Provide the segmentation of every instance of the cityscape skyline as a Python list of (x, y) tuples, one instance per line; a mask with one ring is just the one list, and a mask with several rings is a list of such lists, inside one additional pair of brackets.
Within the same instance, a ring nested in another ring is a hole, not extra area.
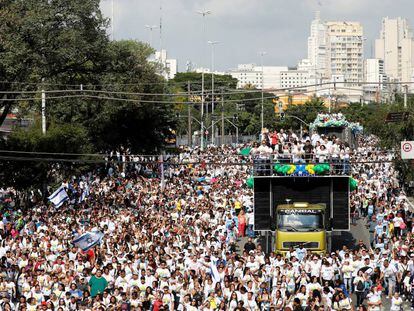
[[(215, 70), (228, 70), (242, 63), (251, 63), (260, 64), (259, 50), (268, 52), (263, 60), (264, 65), (285, 66), (294, 67), (302, 59), (307, 57), (308, 41), (310, 26), (316, 11), (320, 11), (321, 21), (351, 21), (360, 22), (364, 29), (365, 44), (364, 51), (364, 58), (374, 58), (374, 42), (380, 35), (382, 19), (386, 17), (395, 18), (399, 16), (406, 18), (411, 27), (413, 21), (405, 14), (414, 4), (406, 0), (392, 1), (385, 0), (380, 3), (369, 0), (360, 1), (348, 0), (295, 1), (291, 2), (263, 0), (260, 5), (244, 0), (220, 1), (189, 1), (181, 0), (148, 2), (139, 0), (114, 0), (114, 39), (134, 39), (146, 42), (152, 41), (155, 49), (160, 49), (159, 31), (160, 17), (162, 15), (162, 48), (166, 49), (171, 57), (177, 59), (179, 71), (185, 71), (187, 61), (191, 61), (196, 67), (211, 67), (210, 54), (207, 40), (216, 40), (222, 42), (215, 50)], [(211, 10), (211, 14), (205, 17), (205, 47), (202, 38), (202, 18), (196, 12), (204, 9)], [(103, 14), (108, 17), (112, 16), (111, 0), (104, 0), (102, 4)], [(150, 31), (144, 25), (157, 25), (158, 27)], [(295, 14), (286, 14), (294, 9)], [(372, 12), (374, 2), (376, 10)], [(140, 7), (141, 11), (133, 9)], [(397, 6), (395, 2), (403, 4)], [(183, 19), (188, 21), (182, 24)]]

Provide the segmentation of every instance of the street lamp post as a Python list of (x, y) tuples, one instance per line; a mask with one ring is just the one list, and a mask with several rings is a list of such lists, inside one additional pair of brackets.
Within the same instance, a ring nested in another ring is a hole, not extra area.
[(262, 71), (261, 88), (261, 133), (263, 132), (264, 124), (264, 69), (263, 60), (263, 56), (267, 54), (267, 53), (263, 51), (259, 53), (261, 57), (261, 67)]
[[(205, 102), (204, 87), (204, 68), (202, 65), (202, 84), (201, 105), (201, 125), (200, 123), (201, 129), (201, 135), (200, 142), (201, 146), (200, 147), (203, 152), (204, 148), (204, 106)], [(202, 30), (203, 42), (203, 47), (205, 43), (205, 18), (206, 16), (211, 14), (211, 11), (207, 10), (203, 10), (205, 11), (199, 11), (196, 13), (200, 14), (203, 18)]]
[[(211, 45), (211, 66), (212, 90), (211, 92), (212, 96), (212, 100), (211, 104), (212, 110), (212, 115), (211, 113), (212, 117), (214, 113), (214, 47), (215, 45), (221, 43), (218, 41), (208, 41), (208, 44)], [(211, 143), (214, 144), (214, 133), (215, 135), (214, 125), (211, 130)]]
[(158, 26), (154, 25), (145, 25), (145, 28), (149, 30), (150, 32), (150, 43), (149, 41), (151, 48), (153, 44), (153, 30), (158, 28)]

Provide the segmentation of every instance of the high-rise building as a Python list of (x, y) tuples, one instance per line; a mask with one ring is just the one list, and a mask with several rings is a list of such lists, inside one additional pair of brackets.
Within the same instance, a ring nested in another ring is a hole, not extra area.
[(311, 23), (310, 31), (310, 35), (308, 38), (308, 47), (307, 58), (301, 60), (298, 65), (298, 70), (304, 70), (308, 71), (308, 82), (311, 84), (315, 84), (322, 79), (325, 73), (326, 65), (326, 26), (324, 22), (320, 18), (320, 13), (318, 10), (315, 14), (315, 19)]
[(384, 65), (385, 73), (391, 81), (410, 82), (413, 74), (414, 54), (414, 45), (413, 34), (406, 19), (400, 17), (393, 19), (387, 17), (382, 20), (382, 28), (380, 34), (380, 38), (375, 40), (375, 57), (384, 60)]
[(358, 22), (326, 22), (326, 48), (327, 52), (326, 57), (326, 76), (331, 77), (342, 77), (341, 79), (347, 83), (347, 87), (357, 86), (358, 82), (363, 81), (363, 26)]
[(326, 65), (326, 28), (325, 23), (321, 21), (320, 17), (320, 13), (318, 10), (315, 14), (315, 19), (311, 22), (310, 35), (308, 38), (308, 55), (307, 57), (312, 65), (314, 73), (317, 75), (324, 73)]

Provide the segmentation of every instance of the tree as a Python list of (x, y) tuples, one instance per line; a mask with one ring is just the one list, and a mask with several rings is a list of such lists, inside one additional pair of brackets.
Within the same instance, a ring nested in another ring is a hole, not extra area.
[[(23, 153), (1, 153), (0, 170), (0, 187), (13, 187), (18, 190), (33, 189), (44, 189), (47, 184), (53, 181), (56, 176), (61, 173), (67, 174), (76, 173), (81, 167), (79, 164), (68, 161), (56, 162), (47, 160), (44, 158), (54, 158), (54, 156), (49, 154), (41, 154), (42, 152), (53, 153), (90, 153), (92, 148), (88, 138), (87, 132), (82, 126), (74, 124), (56, 125), (50, 126), (46, 135), (41, 134), (40, 124), (38, 123), (27, 130), (20, 129), (11, 133), (7, 140), (0, 140), (0, 150), (19, 151), (23, 151)], [(58, 155), (60, 159), (73, 159), (73, 157)]]
[[(318, 114), (327, 112), (327, 109), (321, 99), (317, 97), (313, 97), (303, 105), (298, 105), (292, 104), (288, 105), (284, 112), (287, 116), (291, 115), (300, 118), (308, 124), (312, 123), (315, 119)], [(287, 117), (282, 121), (278, 121), (278, 127), (289, 129), (297, 130), (301, 127), (301, 122), (296, 119)]]
[[(3, 107), (0, 117), (0, 126), (15, 103), (11, 101), (22, 97), (37, 97), (39, 100), (29, 102), (28, 110), (40, 113), (40, 88), (53, 92), (56, 88), (74, 90), (61, 93), (47, 93), (47, 119), (57, 124), (80, 123), (87, 131), (97, 152), (109, 148), (114, 149), (121, 145), (129, 147), (135, 151), (151, 151), (161, 146), (163, 142), (163, 135), (174, 122), (170, 105), (159, 103), (169, 98), (162, 96), (133, 96), (116, 92), (137, 93), (164, 93), (165, 81), (156, 74), (158, 65), (148, 62), (148, 57), (154, 52), (148, 45), (133, 41), (110, 42), (106, 33), (108, 23), (101, 13), (98, 0), (71, 1), (63, 0), (28, 0), (22, 1), (4, 0), (0, 12), (0, 73), (2, 80), (14, 82), (0, 82), (0, 111)], [(81, 83), (87, 95), (95, 98), (79, 97), (52, 99), (64, 95), (78, 95)], [(19, 94), (21, 90), (35, 91), (34, 95), (30, 94), (26, 95)], [(116, 97), (118, 100), (98, 99), (97, 97)], [(91, 93), (109, 89), (112, 93)], [(133, 97), (134, 102), (124, 101)], [(16, 90), (16, 94), (4, 93)], [(155, 103), (144, 103), (139, 101), (152, 101)]]
[[(238, 117), (234, 121), (239, 127), (239, 133), (246, 135), (255, 135), (260, 133), (261, 127), (261, 92), (253, 86), (249, 86), (243, 89), (233, 91), (237, 86), (237, 79), (227, 75), (215, 75), (215, 89), (216, 117), (220, 118), (221, 112), (221, 88), (224, 92), (224, 113), (226, 118)], [(190, 82), (192, 92), (197, 93), (191, 98), (197, 103), (193, 105), (192, 115), (198, 118), (200, 117), (201, 87), (201, 73), (189, 72), (191, 73), (179, 73), (170, 83), (171, 86), (178, 87), (179, 91), (184, 92), (187, 90), (187, 83)], [(276, 121), (272, 99), (276, 95), (269, 93), (264, 93), (264, 126), (267, 128), (273, 128)], [(205, 100), (207, 104), (211, 103), (211, 74), (205, 74), (205, 89), (207, 90), (205, 94)], [(180, 132), (186, 131), (186, 122), (188, 121), (183, 118), (180, 123)], [(225, 127), (226, 133), (230, 132), (234, 132), (234, 128), (226, 122)], [(183, 106), (177, 113), (183, 115), (187, 114), (187, 107)], [(211, 124), (211, 114), (205, 120), (207, 124)], [(205, 113), (211, 113), (211, 105), (208, 105), (209, 109), (205, 109)]]
[[(148, 45), (130, 40), (112, 42), (107, 47), (105, 61), (105, 70), (96, 74), (98, 81), (113, 93), (109, 94), (97, 93), (104, 97), (114, 97), (118, 100), (98, 99), (75, 101), (72, 105), (62, 102), (55, 103), (51, 112), (55, 120), (60, 123), (69, 122), (80, 122), (88, 131), (92, 142), (98, 151), (110, 150), (120, 146), (128, 147), (135, 152), (152, 152), (163, 145), (165, 135), (171, 127), (174, 127), (175, 121), (172, 104), (161, 103), (165, 101), (174, 101), (174, 99), (162, 95), (166, 88), (164, 79), (156, 74), (157, 64), (146, 61), (153, 51)], [(134, 93), (148, 94), (150, 95), (129, 95)], [(76, 110), (72, 109), (73, 105), (77, 106)], [(99, 91), (100, 86), (94, 88)]]
[[(84, 81), (92, 81), (95, 73), (101, 71), (108, 41), (106, 33), (107, 20), (103, 18), (99, 8), (99, 0), (70, 1), (62, 0), (27, 0), (23, 1), (3, 0), (0, 12), (0, 72), (3, 82), (0, 83), (0, 92), (29, 90), (38, 91), (38, 85), (42, 83), (75, 84), (80, 84)], [(13, 99), (22, 96), (18, 94), (9, 94), (1, 93), (0, 106), (3, 110), (0, 116), (0, 125), (2, 124), (14, 104)]]

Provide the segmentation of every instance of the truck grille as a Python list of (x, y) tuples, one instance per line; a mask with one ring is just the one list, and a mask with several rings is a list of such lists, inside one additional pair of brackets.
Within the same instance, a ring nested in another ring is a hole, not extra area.
[(294, 241), (296, 242), (283, 242), (283, 248), (288, 249), (288, 248), (293, 247), (294, 249), (299, 247), (302, 243), (306, 249), (318, 249), (319, 247), (319, 242), (298, 242)]

